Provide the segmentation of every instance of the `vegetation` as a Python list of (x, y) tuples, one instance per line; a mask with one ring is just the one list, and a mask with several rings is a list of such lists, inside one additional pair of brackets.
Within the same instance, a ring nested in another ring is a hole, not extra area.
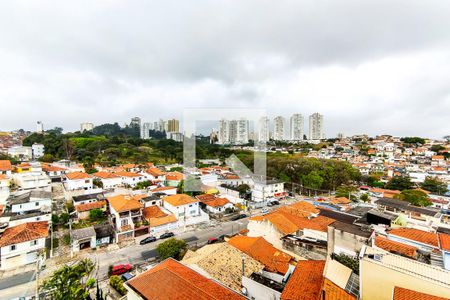
[(396, 198), (406, 201), (416, 206), (430, 206), (432, 203), (425, 192), (418, 190), (403, 190), (400, 195), (395, 195)]
[(413, 184), (408, 176), (395, 176), (386, 184), (386, 188), (388, 189), (395, 190), (399, 190), (401, 191), (411, 189), (413, 186)]
[(406, 144), (420, 144), (422, 145), (426, 143), (425, 139), (418, 137), (405, 137), (400, 140)]
[(104, 220), (106, 219), (104, 211), (100, 209), (93, 209), (89, 211), (89, 217), (90, 221), (97, 221)]
[(333, 253), (331, 258), (346, 266), (351, 269), (354, 273), (359, 274), (359, 261), (357, 257), (355, 258), (352, 257), (344, 254), (337, 254)]
[(92, 261), (88, 259), (85, 259), (72, 266), (66, 265), (54, 272), (49, 279), (45, 281), (41, 287), (43, 291), (48, 293), (51, 295), (51, 299), (60, 300), (78, 300), (89, 299), (89, 290), (95, 283), (95, 279), (89, 277), (94, 269), (94, 265)]
[(353, 195), (353, 193), (357, 191), (357, 188), (355, 186), (347, 185), (343, 185), (336, 189), (336, 197), (345, 197), (351, 200), (356, 201), (356, 196)]
[(446, 183), (440, 180), (436, 177), (426, 177), (424, 181), (421, 185), (421, 188), (428, 191), (439, 195), (444, 194), (448, 191)]
[(162, 261), (170, 257), (174, 258), (178, 260), (182, 258), (187, 248), (187, 243), (183, 240), (179, 240), (175, 238), (171, 238), (158, 245), (156, 249), (159, 257)]
[(120, 295), (124, 296), (127, 292), (126, 288), (123, 286), (124, 282), (121, 277), (117, 276), (118, 275), (114, 275), (109, 278), (109, 282), (112, 288), (113, 287)]

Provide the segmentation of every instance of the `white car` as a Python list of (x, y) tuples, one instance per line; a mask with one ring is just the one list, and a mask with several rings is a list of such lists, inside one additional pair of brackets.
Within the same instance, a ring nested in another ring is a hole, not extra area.
[(267, 208), (263, 208), (261, 211), (262, 214), (265, 214), (269, 213), (270, 210)]

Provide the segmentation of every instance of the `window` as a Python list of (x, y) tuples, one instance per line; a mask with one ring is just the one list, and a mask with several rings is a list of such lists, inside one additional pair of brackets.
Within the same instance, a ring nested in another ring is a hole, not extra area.
[(12, 251), (16, 250), (16, 245), (11, 245), (10, 247), (10, 251)]
[(35, 202), (35, 206), (39, 206), (39, 202)]
[(192, 205), (189, 205), (189, 207), (192, 207)]
[(34, 246), (37, 245), (37, 240), (34, 240), (30, 242), (30, 246)]

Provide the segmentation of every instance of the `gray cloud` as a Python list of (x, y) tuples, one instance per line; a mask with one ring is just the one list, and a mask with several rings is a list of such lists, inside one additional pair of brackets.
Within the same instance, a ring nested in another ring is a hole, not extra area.
[(370, 134), (383, 133), (437, 137), (450, 133), (447, 119), (450, 114), (450, 96), (447, 80), (450, 75), (450, 18), (450, 3), (446, 1), (321, 1), (313, 0), (291, 1), (194, 1), (127, 1), (112, 0), (67, 2), (55, 1), (12, 1), (0, 3), (0, 106), (5, 112), (0, 120), (0, 129), (33, 128), (35, 120), (43, 120), (48, 127), (61, 126), (68, 130), (77, 130), (81, 121), (104, 122), (128, 122), (130, 117), (138, 115), (147, 120), (181, 116), (183, 107), (265, 107), (273, 115), (282, 114), (287, 117), (294, 112), (306, 114), (319, 111), (325, 114), (327, 135), (332, 136), (339, 132), (349, 134), (366, 132)]

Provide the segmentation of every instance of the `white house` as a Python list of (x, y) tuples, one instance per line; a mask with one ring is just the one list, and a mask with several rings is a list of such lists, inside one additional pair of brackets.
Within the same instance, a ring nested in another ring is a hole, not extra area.
[(124, 172), (120, 172), (114, 173), (117, 175), (121, 177), (122, 183), (122, 184), (127, 185), (129, 185), (130, 187), (134, 187), (138, 184), (136, 183), (147, 181), (147, 180), (144, 175), (138, 173), (123, 171)]
[(163, 186), (165, 187), (159, 187), (152, 189), (151, 190), (152, 193), (162, 193), (168, 195), (173, 195), (177, 194), (177, 187), (167, 186)]
[(31, 148), (32, 150), (32, 155), (33, 159), (37, 159), (43, 156), (44, 156), (44, 154), (45, 148), (43, 144), (34, 143)]
[(107, 172), (101, 171), (102, 172), (97, 172), (93, 174), (94, 178), (99, 179), (102, 183), (104, 189), (107, 189), (114, 188), (122, 184), (122, 178), (118, 175), (114, 173)]
[(6, 175), (2, 174), (0, 174), (0, 205), (5, 203), (6, 199), (9, 197), (10, 193), (10, 188), (9, 190), (10, 185), (10, 181), (8, 177)]
[(191, 196), (184, 194), (177, 194), (175, 195), (171, 195), (163, 198), (163, 206), (173, 214), (174, 214), (179, 223), (185, 225), (190, 225), (198, 223), (205, 222), (209, 220), (209, 216), (200, 209), (199, 201)]
[(35, 263), (38, 259), (38, 254), (40, 251), (45, 249), (45, 241), (48, 236), (48, 222), (31, 222), (12, 227), (8, 227), (3, 233), (0, 238), (0, 270), (4, 270), (16, 268), (28, 264)]
[(224, 214), (227, 208), (232, 209), (234, 208), (234, 205), (228, 199), (224, 198), (215, 198), (211, 200), (203, 202), (204, 205), (207, 211), (213, 214)]
[(8, 149), (8, 155), (9, 155), (18, 159), (22, 161), (28, 161), (32, 159), (32, 148), (28, 146), (13, 146)]
[(77, 190), (88, 190), (93, 189), (93, 178), (87, 174), (82, 172), (71, 172), (73, 173), (69, 173), (65, 174), (64, 187), (65, 185), (66, 190), (70, 191)]
[(42, 170), (40, 163), (30, 163), (26, 169), (30, 171), (25, 171), (18, 173), (14, 173), (12, 176), (14, 184), (18, 187), (19, 190), (25, 190), (40, 189), (48, 191), (51, 191), (51, 181), (50, 177), (45, 174)]
[(8, 160), (0, 160), (0, 175), (2, 175), (11, 176), (12, 168), (11, 162)]
[(274, 180), (268, 180), (266, 181), (255, 181), (252, 188), (252, 201), (258, 202), (267, 201), (267, 199), (285, 197), (284, 187), (284, 183), (280, 181)]
[(44, 191), (40, 190), (35, 190), (23, 193), (13, 196), (8, 199), (8, 204), (12, 213), (23, 213), (29, 211), (51, 211), (52, 205), (51, 192)]
[(147, 180), (151, 180), (153, 181), (157, 180), (161, 181), (165, 181), (165, 173), (159, 169), (155, 167), (151, 167), (149, 168), (143, 172), (140, 173), (145, 176)]

